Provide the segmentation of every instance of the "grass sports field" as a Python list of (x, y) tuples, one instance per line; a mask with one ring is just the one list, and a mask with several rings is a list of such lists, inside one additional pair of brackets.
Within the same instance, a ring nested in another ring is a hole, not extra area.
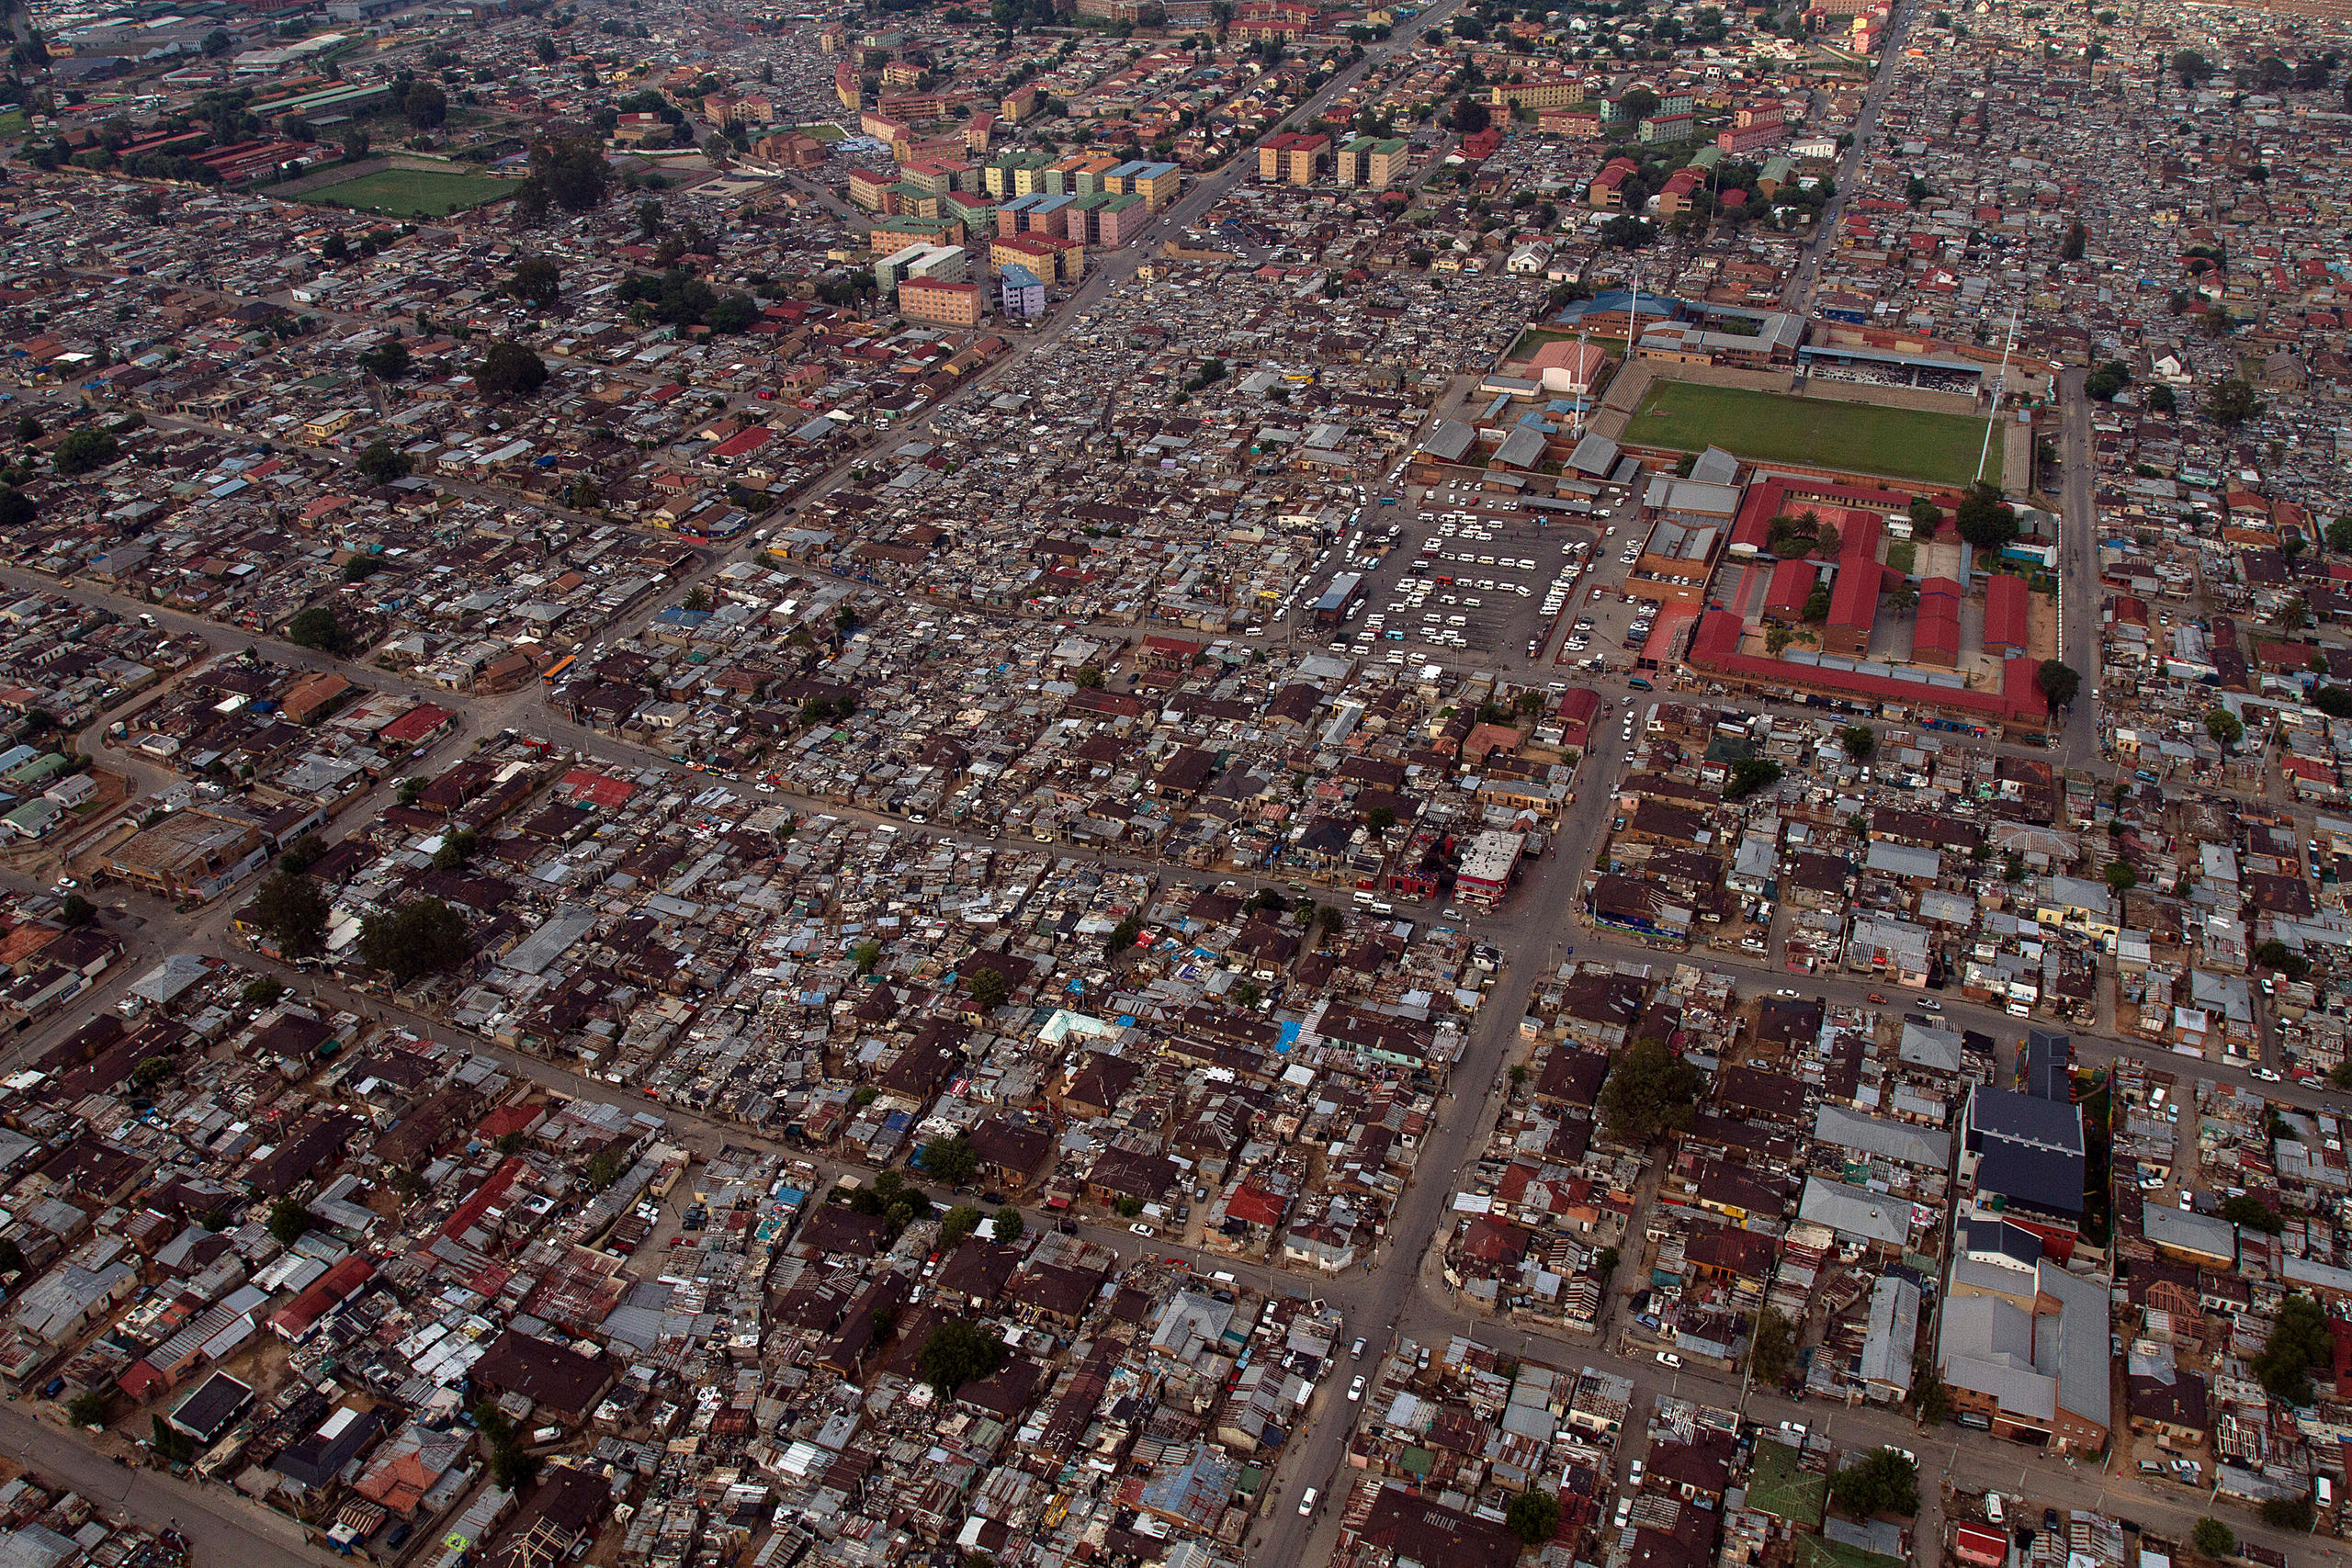
[[(1741, 457), (1835, 468), (1937, 483), (1962, 484), (1973, 478), (1984, 435), (1984, 423), (1970, 417), (1810, 399), (1662, 379), (1657, 383), (1623, 434), (1629, 443), (1695, 451), (1713, 444)], [(1989, 466), (1998, 470), (2001, 446), (1996, 442)]]
[(1748, 1506), (1759, 1511), (1807, 1528), (1817, 1529), (1823, 1517), (1826, 1485), (1826, 1476), (1801, 1470), (1795, 1450), (1779, 1440), (1758, 1440), (1748, 1491)]
[(1869, 1551), (1860, 1548), (1830, 1540), (1819, 1535), (1803, 1534), (1796, 1537), (1797, 1552), (1795, 1561), (1798, 1568), (1903, 1568), (1902, 1560)]
[(514, 182), (475, 175), (401, 169), (383, 169), (306, 193), (304, 200), (396, 217), (440, 218), (513, 193)]

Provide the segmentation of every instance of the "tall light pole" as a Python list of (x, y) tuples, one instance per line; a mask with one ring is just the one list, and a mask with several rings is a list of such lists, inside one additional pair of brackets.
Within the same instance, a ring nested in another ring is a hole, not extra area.
[(1999, 372), (1992, 397), (1984, 440), (1980, 452), (1980, 462), (1975, 477), (1982, 481), (1984, 465), (1989, 456), (1989, 444), (1994, 425), (1998, 417), (2001, 400), (2005, 389), (2007, 369), (2014, 344), (2018, 301), (2014, 301)]

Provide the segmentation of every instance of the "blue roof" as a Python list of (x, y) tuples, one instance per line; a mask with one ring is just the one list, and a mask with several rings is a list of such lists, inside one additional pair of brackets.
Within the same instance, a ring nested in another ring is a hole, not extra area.
[(1006, 286), (1024, 288), (1042, 287), (1042, 282), (1032, 270), (1018, 263), (1008, 263), (1001, 268), (1001, 277)]

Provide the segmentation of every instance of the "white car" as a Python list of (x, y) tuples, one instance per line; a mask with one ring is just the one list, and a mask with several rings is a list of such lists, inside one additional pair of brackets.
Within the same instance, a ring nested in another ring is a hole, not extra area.
[(1932, 998), (1923, 998), (1918, 1004), (1922, 1010), (1929, 1012), (1939, 1012), (1943, 1010), (1940, 1002)]
[(1311, 1517), (1318, 1495), (1317, 1488), (1309, 1487), (1304, 1493), (1298, 1506), (1298, 1513), (1301, 1517)]
[(2267, 1066), (2258, 1066), (2249, 1068), (2250, 1076), (2261, 1081), (2275, 1083), (2282, 1080), (2282, 1075), (2276, 1070)]
[(1682, 1365), (1680, 1358), (1673, 1352), (1660, 1351), (1656, 1353), (1655, 1359), (1657, 1363), (1671, 1368), (1679, 1369)]
[(1351, 1403), (1359, 1402), (1363, 1397), (1366, 1384), (1366, 1378), (1359, 1373), (1353, 1378), (1346, 1397)]

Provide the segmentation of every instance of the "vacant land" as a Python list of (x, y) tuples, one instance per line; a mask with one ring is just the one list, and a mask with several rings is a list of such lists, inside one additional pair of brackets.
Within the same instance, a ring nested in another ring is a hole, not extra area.
[(849, 133), (838, 125), (827, 121), (798, 126), (795, 130), (822, 143), (831, 144), (845, 139)]
[[(1857, 472), (1948, 484), (1962, 484), (1973, 478), (1984, 437), (1983, 423), (1968, 417), (1803, 398), (1661, 379), (1627, 427), (1623, 438), (1632, 443), (1698, 451), (1712, 444), (1747, 459), (1850, 469)], [(2000, 461), (1997, 445), (1991, 463), (1996, 469)]]
[(512, 194), (514, 187), (511, 181), (474, 175), (401, 169), (383, 169), (306, 193), (304, 200), (396, 217), (442, 217)]
[(1776, 1439), (1758, 1440), (1748, 1493), (1748, 1506), (1766, 1514), (1812, 1529), (1817, 1529), (1823, 1517), (1826, 1483), (1825, 1475), (1801, 1470), (1796, 1450)]

